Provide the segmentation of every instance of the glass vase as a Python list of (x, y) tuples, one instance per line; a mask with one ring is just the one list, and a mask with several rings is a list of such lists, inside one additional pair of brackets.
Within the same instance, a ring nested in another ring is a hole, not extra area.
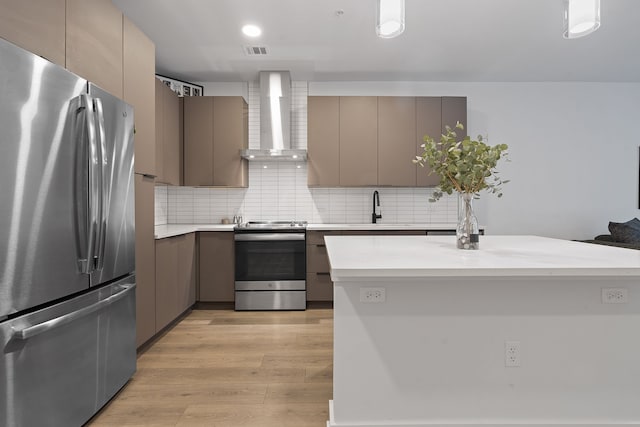
[(468, 249), (475, 250), (479, 249), (479, 229), (478, 222), (473, 209), (473, 193), (459, 193), (458, 214), (458, 222), (456, 232), (457, 248), (462, 249)]

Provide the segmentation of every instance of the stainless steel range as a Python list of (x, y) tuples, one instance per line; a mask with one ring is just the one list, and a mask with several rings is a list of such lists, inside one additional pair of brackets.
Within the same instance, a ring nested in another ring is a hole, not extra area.
[(269, 222), (249, 222), (235, 226), (235, 310), (306, 310), (306, 222), (290, 221), (271, 221)]

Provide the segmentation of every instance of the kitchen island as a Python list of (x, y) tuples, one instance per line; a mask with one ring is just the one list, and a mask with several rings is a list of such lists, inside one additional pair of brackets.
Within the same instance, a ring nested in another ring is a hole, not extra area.
[(591, 426), (640, 425), (640, 255), (639, 251), (531, 236), (484, 236), (479, 251), (457, 250), (453, 236), (327, 236), (326, 241), (334, 286), (334, 390), (328, 426), (405, 426), (556, 425)]

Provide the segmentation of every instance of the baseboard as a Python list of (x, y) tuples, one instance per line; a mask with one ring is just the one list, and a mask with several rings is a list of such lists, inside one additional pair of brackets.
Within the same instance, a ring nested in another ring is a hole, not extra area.
[(606, 424), (592, 424), (587, 421), (575, 422), (571, 422), (559, 424), (555, 423), (534, 423), (530, 424), (522, 423), (513, 423), (495, 422), (488, 420), (482, 422), (430, 421), (423, 420), (407, 421), (399, 421), (395, 423), (366, 421), (358, 422), (351, 421), (347, 423), (340, 423), (335, 421), (333, 400), (329, 400), (329, 419), (327, 422), (327, 427), (605, 427), (640, 426), (640, 421), (633, 423), (625, 422)]

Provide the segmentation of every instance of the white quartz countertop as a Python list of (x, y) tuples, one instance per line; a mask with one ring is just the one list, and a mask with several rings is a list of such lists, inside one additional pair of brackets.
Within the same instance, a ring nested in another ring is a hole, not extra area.
[(384, 230), (455, 230), (457, 224), (435, 223), (421, 223), (399, 224), (390, 224), (380, 223), (374, 224), (370, 223), (350, 224), (328, 224), (308, 224), (307, 229), (309, 231), (322, 231), (339, 230), (343, 231), (354, 230), (363, 230), (367, 231)]
[(542, 276), (640, 276), (640, 251), (636, 250), (533, 236), (480, 236), (480, 250), (457, 250), (454, 236), (326, 236), (325, 240), (331, 269), (332, 281), (387, 280), (391, 278), (408, 279), (431, 277), (487, 277)]
[[(456, 224), (450, 224), (415, 223), (411, 224), (369, 224), (365, 223), (359, 224), (316, 224), (308, 224), (307, 231), (322, 231), (337, 230), (341, 231), (350, 230), (367, 230), (371, 231), (380, 230), (455, 230)], [(155, 225), (155, 239), (160, 239), (200, 231), (234, 231), (234, 224), (165, 224), (165, 225)]]
[(165, 225), (159, 225), (155, 226), (154, 235), (155, 233), (155, 239), (159, 239), (181, 235), (201, 231), (234, 231), (234, 224), (167, 224)]

